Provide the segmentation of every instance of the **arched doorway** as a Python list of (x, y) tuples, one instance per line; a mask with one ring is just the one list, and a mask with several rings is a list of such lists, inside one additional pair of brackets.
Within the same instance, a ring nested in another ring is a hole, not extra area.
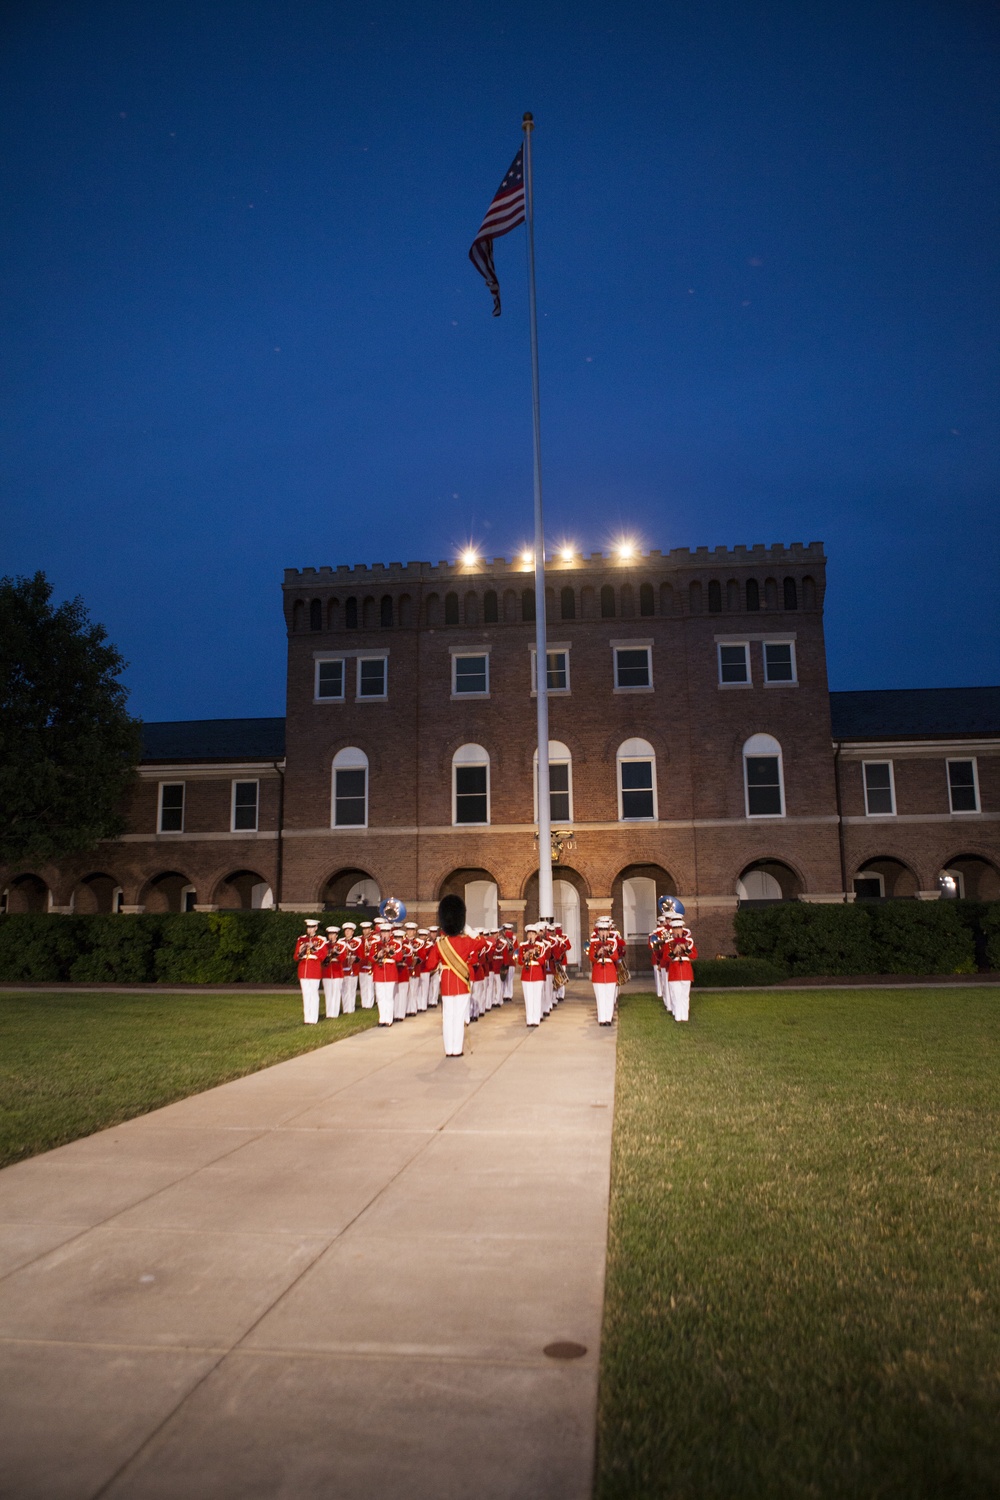
[(49, 890), (45, 882), (38, 877), (27, 873), (12, 881), (9, 888), (7, 910), (11, 913), (43, 913), (49, 910)]
[(274, 898), (270, 884), (259, 873), (248, 870), (237, 870), (220, 882), (216, 895), (215, 904), (222, 910), (274, 909)]
[(958, 897), (982, 901), (994, 901), (1000, 899), (1000, 873), (991, 862), (980, 856), (964, 854), (950, 859), (944, 868), (944, 872), (952, 875), (956, 879)]
[(72, 903), (74, 912), (81, 915), (113, 913), (116, 909), (116, 897), (120, 887), (119, 882), (112, 876), (102, 873), (94, 873), (84, 878), (74, 890)]
[(892, 857), (877, 857), (862, 863), (853, 879), (853, 889), (856, 900), (887, 899), (916, 899), (919, 887), (917, 876), (901, 861)]
[(189, 882), (186, 876), (177, 872), (166, 872), (151, 880), (146, 889), (144, 904), (146, 911), (154, 913), (177, 913), (194, 910), (197, 898), (195, 889)]
[(555, 877), (553, 881), (553, 916), (570, 940), (571, 946), (567, 962), (572, 965), (579, 965), (582, 961), (580, 898), (577, 887), (567, 879)]
[(796, 872), (783, 862), (771, 859), (763, 859), (754, 862), (744, 868), (736, 882), (736, 893), (741, 906), (753, 906), (769, 904), (778, 901), (797, 900), (802, 892), (802, 883)]
[(381, 899), (380, 887), (367, 871), (354, 867), (341, 869), (329, 878), (323, 890), (322, 901), (325, 910), (342, 910), (346, 908), (373, 910), (377, 908)]
[(448, 894), (457, 894), (465, 901), (467, 912), (467, 926), (471, 929), (491, 929), (499, 926), (497, 882), (489, 872), (480, 868), (466, 868), (451, 872), (441, 883), (439, 890), (439, 899)]

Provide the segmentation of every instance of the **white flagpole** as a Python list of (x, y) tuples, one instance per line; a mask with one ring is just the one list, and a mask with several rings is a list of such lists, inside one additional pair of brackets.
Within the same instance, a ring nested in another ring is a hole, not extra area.
[(544, 561), (544, 533), (542, 499), (539, 380), (533, 225), (532, 133), (534, 125), (532, 113), (527, 112), (523, 115), (525, 200), (527, 240), (534, 452), (534, 553), (536, 620), (536, 693), (538, 756), (537, 776), (539, 879), (538, 893), (540, 918), (554, 916), (552, 871), (547, 682), (546, 611)]

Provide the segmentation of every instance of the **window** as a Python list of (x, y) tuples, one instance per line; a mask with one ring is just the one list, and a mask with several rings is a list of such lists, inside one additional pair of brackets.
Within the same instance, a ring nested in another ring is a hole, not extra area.
[(630, 647), (614, 647), (615, 689), (648, 689), (652, 687), (651, 654), (649, 646)]
[(332, 827), (367, 827), (368, 815), (368, 759), (364, 752), (356, 747), (348, 747), (337, 752), (333, 761)]
[(564, 620), (571, 620), (575, 619), (575, 595), (572, 587), (567, 586), (562, 588), (560, 598), (561, 618)]
[(709, 612), (717, 613), (722, 611), (722, 598), (721, 583), (717, 580), (713, 580), (708, 583), (708, 608)]
[(656, 820), (655, 753), (652, 746), (643, 739), (633, 738), (623, 743), (616, 754), (617, 766), (619, 817), (621, 821)]
[(383, 628), (390, 628), (393, 624), (393, 601), (392, 596), (386, 595), (381, 598), (380, 605), (380, 626)]
[(748, 817), (781, 817), (785, 816), (782, 771), (782, 758), (780, 744), (768, 734), (756, 734), (745, 743), (743, 751), (746, 813)]
[(614, 618), (616, 613), (615, 604), (615, 594), (613, 586), (606, 585), (601, 587), (600, 596), (600, 612), (601, 618)]
[(783, 606), (785, 610), (797, 610), (798, 606), (797, 587), (795, 579), (790, 577), (786, 577), (783, 582)]
[[(559, 648), (547, 651), (547, 674), (546, 685), (548, 693), (568, 693), (570, 689), (569, 666), (569, 649)], [(536, 650), (531, 648), (531, 691), (534, 695), (537, 690), (537, 661)]]
[(315, 662), (314, 701), (343, 701), (345, 694), (344, 659), (321, 660)]
[(484, 825), (489, 823), (489, 755), (482, 746), (467, 743), (458, 749), (453, 756), (453, 823), (457, 825), (477, 824)]
[(978, 788), (977, 765), (975, 760), (948, 760), (947, 765), (950, 805), (951, 813), (980, 812)]
[(316, 632), (321, 631), (323, 626), (323, 617), (322, 604), (319, 599), (313, 599), (310, 603), (309, 610), (310, 626), (310, 630)]
[(795, 651), (793, 642), (765, 641), (763, 645), (764, 665), (764, 679), (766, 684), (796, 683)]
[(534, 622), (536, 619), (536, 601), (534, 589), (523, 589), (521, 599), (521, 617), (523, 622)]
[(755, 612), (760, 610), (760, 594), (758, 582), (754, 579), (748, 579), (746, 586), (746, 610)]
[(256, 831), (258, 827), (258, 807), (259, 785), (257, 780), (251, 781), (234, 781), (232, 785), (232, 804), (231, 825), (232, 831)]
[(457, 592), (448, 592), (445, 597), (444, 617), (445, 625), (459, 625), (459, 601)]
[(853, 878), (853, 891), (857, 900), (875, 900), (884, 898), (884, 878), (881, 874), (869, 872)]
[(865, 808), (867, 816), (888, 815), (895, 815), (894, 782), (892, 762), (864, 762), (862, 767), (865, 793)]
[(361, 657), (358, 661), (357, 686), (357, 699), (384, 699), (387, 695), (387, 659), (383, 656), (378, 657)]
[(641, 617), (654, 616), (654, 591), (651, 583), (647, 582), (640, 585), (639, 594), (639, 613)]
[[(549, 741), (549, 754), (550, 816), (553, 825), (566, 824), (572, 822), (572, 757), (569, 748), (563, 742)], [(537, 818), (538, 758), (536, 749), (534, 760), (535, 817)]]
[(159, 790), (159, 807), (158, 828), (160, 832), (183, 832), (184, 817), (185, 783), (161, 783)]
[(496, 590), (488, 590), (484, 596), (483, 620), (485, 624), (499, 623), (499, 609), (498, 596)]
[(751, 685), (749, 659), (749, 649), (747, 643), (737, 643), (723, 644), (719, 643), (718, 648), (719, 685)]
[(472, 695), (484, 697), (489, 695), (489, 653), (474, 655), (452, 655), (453, 672), (452, 685), (452, 696)]
[(358, 629), (358, 602), (356, 597), (351, 597), (346, 600), (345, 607), (345, 628), (350, 629)]

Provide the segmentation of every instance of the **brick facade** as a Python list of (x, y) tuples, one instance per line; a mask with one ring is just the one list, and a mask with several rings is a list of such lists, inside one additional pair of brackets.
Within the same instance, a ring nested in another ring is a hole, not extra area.
[[(575, 841), (553, 869), (566, 901), (578, 901), (581, 923), (610, 908), (620, 923), (635, 892), (678, 893), (686, 903), (704, 953), (732, 951), (732, 919), (741, 878), (745, 894), (822, 901), (853, 899), (855, 878), (879, 876), (885, 896), (936, 896), (939, 871), (954, 866), (971, 895), (1000, 896), (997, 825), (1000, 806), (1000, 724), (976, 734), (958, 716), (932, 734), (897, 734), (876, 716), (862, 736), (833, 731), (830, 703), (878, 696), (828, 692), (823, 628), (825, 560), (822, 545), (656, 551), (628, 560), (596, 554), (551, 562), (547, 569), (548, 650), (564, 654), (569, 688), (550, 697), (550, 740), (567, 747), (572, 814), (552, 821)], [(283, 596), (288, 639), (287, 706), (281, 755), (279, 721), (222, 721), (214, 737), (194, 723), (146, 751), (124, 839), (57, 868), (5, 873), (8, 910), (46, 904), (51, 910), (219, 908), (271, 902), (301, 910), (342, 902), (363, 878), (427, 915), (444, 891), (480, 881), (494, 884), (501, 914), (528, 921), (537, 911), (534, 787), (535, 718), (530, 566), (496, 559), (467, 565), (415, 563), (286, 571)], [(488, 760), (488, 824), (455, 823), (453, 757)], [(634, 762), (654, 761), (652, 815), (623, 821), (620, 804), (622, 746)], [(874, 817), (866, 811), (863, 762), (892, 763), (894, 813)], [(745, 749), (766, 780), (780, 760), (781, 785), (770, 790), (776, 815), (748, 816)], [(975, 762), (976, 810), (952, 812), (946, 761)], [(338, 754), (355, 768), (340, 784), (362, 794), (340, 812), (364, 823), (333, 826), (333, 765)], [(488, 693), (454, 691), (455, 658), (488, 658)], [(256, 831), (233, 827), (233, 782), (258, 782)], [(184, 786), (183, 830), (158, 832), (162, 783)], [(616, 651), (643, 652), (652, 680), (625, 685), (616, 675)]]

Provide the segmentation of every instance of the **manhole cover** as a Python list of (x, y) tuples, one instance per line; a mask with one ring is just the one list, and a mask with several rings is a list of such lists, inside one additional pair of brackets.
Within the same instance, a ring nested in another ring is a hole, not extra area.
[(546, 1356), (553, 1359), (568, 1360), (579, 1358), (585, 1355), (587, 1351), (586, 1347), (578, 1343), (569, 1341), (556, 1341), (544, 1347), (543, 1352)]

